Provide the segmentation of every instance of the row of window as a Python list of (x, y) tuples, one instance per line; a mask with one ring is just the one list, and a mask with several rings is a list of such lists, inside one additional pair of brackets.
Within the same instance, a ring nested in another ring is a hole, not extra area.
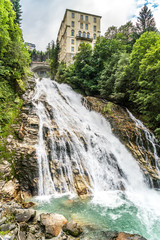
[[(74, 52), (74, 47), (71, 47), (71, 51)], [(95, 44), (94, 45), (95, 47)]]
[[(72, 22), (72, 27), (76, 26), (75, 25), (75, 22), (73, 20)], [(80, 28), (83, 29), (83, 23), (80, 23)], [(88, 24), (85, 24), (85, 29), (88, 30)], [(96, 31), (96, 26), (93, 27), (94, 31)]]
[[(79, 37), (82, 37), (87, 38), (85, 37), (90, 38), (90, 34), (88, 31), (87, 35), (84, 31), (83, 34), (80, 30), (78, 34)], [(93, 34), (93, 39), (96, 39), (96, 34)], [(71, 35), (74, 36), (74, 30), (72, 30)], [(75, 42), (71, 43), (74, 44), (74, 43)], [(73, 40), (73, 39), (72, 38), (72, 40)]]
[[(85, 18), (85, 21), (88, 21), (88, 16), (80, 15), (80, 20), (84, 20)], [(98, 22), (97, 21), (97, 18), (95, 16), (94, 18), (94, 23)], [(72, 18), (75, 18), (75, 13), (72, 13)]]

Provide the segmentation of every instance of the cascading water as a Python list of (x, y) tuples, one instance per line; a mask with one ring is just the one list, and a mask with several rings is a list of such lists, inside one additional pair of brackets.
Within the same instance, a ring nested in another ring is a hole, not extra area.
[[(60, 84), (45, 78), (41, 80), (36, 79), (36, 92), (33, 101), (40, 121), (39, 136), (39, 143), (37, 146), (37, 152), (39, 168), (39, 196), (47, 195), (60, 196), (63, 194), (71, 194), (83, 196), (87, 194), (93, 196), (87, 205), (86, 209), (81, 210), (82, 215), (88, 211), (87, 217), (95, 215), (95, 219), (100, 219), (100, 223), (101, 227), (107, 224), (107, 229), (122, 231), (127, 231), (140, 234), (151, 240), (159, 240), (160, 231), (157, 224), (160, 223), (160, 205), (159, 207), (160, 196), (158, 192), (148, 187), (145, 177), (136, 161), (121, 142), (112, 134), (110, 124), (99, 114), (93, 111), (90, 112), (81, 102), (81, 96), (73, 91), (68, 85)], [(55, 209), (58, 210), (58, 205)]]
[[(148, 130), (143, 124), (140, 120), (136, 119), (131, 112), (127, 109), (127, 111), (131, 119), (135, 122), (136, 126), (137, 136), (137, 140), (136, 138), (137, 146), (141, 149), (146, 151), (144, 152), (149, 152), (153, 153), (152, 164), (153, 167), (154, 165), (156, 169), (159, 176), (160, 176), (160, 155), (159, 157), (160, 151), (160, 146), (159, 146), (157, 141), (153, 133)], [(143, 137), (145, 140), (145, 142), (144, 144), (144, 142)], [(147, 160), (149, 160), (146, 155)], [(145, 143), (148, 144), (145, 146)]]

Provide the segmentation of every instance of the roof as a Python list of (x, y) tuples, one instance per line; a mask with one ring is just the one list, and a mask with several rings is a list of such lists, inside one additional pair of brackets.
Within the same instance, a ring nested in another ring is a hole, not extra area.
[(97, 15), (89, 13), (78, 11), (70, 9), (66, 9), (66, 12), (69, 11), (78, 13), (83, 14), (89, 15), (102, 18), (102, 16)]

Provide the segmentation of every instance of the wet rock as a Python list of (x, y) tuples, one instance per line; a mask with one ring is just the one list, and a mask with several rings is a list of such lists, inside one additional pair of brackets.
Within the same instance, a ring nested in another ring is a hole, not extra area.
[(66, 218), (62, 215), (56, 214), (41, 214), (40, 217), (40, 222), (42, 226), (45, 226), (45, 232), (47, 235), (48, 236), (56, 236), (54, 237), (58, 236), (61, 231), (63, 226), (68, 222)]
[(27, 240), (36, 240), (36, 238), (32, 233), (28, 233)]
[(21, 222), (19, 225), (20, 231), (25, 232), (27, 232), (29, 228), (28, 224), (25, 222)]
[(83, 231), (83, 230), (80, 225), (79, 226), (76, 222), (72, 221), (67, 223), (63, 226), (63, 231), (68, 235), (75, 236), (73, 237), (78, 237)]
[(4, 218), (0, 219), (0, 226), (5, 223), (5, 221), (8, 219), (6, 217), (2, 217)]
[(15, 223), (11, 223), (13, 224), (10, 224), (9, 229), (9, 231), (11, 231), (15, 229), (17, 227)]
[(19, 238), (18, 239), (22, 240), (26, 240), (27, 239), (26, 236), (26, 232), (24, 232), (20, 231), (19, 234)]
[(135, 234), (136, 235), (132, 234), (124, 233), (121, 232), (117, 235), (119, 236), (115, 239), (118, 240), (129, 240), (127, 239), (132, 240), (147, 240), (147, 239), (139, 235)]
[(5, 184), (2, 189), (2, 194), (5, 194), (12, 198), (14, 198), (16, 196), (18, 188), (19, 188), (19, 185), (14, 181), (11, 180)]
[(20, 210), (16, 210), (15, 220), (18, 222), (28, 222), (29, 220), (34, 218), (36, 214), (36, 211), (32, 209), (18, 209)]
[(5, 232), (8, 231), (9, 231), (10, 225), (11, 224), (3, 224), (0, 226), (0, 230)]

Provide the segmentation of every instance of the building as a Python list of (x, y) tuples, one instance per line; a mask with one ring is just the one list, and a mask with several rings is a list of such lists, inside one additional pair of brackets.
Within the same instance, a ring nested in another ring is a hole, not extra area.
[(57, 39), (59, 43), (60, 48), (59, 61), (63, 61), (67, 63), (68, 64), (72, 62), (73, 56), (77, 53), (79, 46), (81, 42), (90, 43), (93, 49), (95, 43), (98, 36), (100, 36), (101, 31), (100, 30), (100, 26), (101, 16), (99, 16), (87, 13), (66, 9), (65, 14), (58, 33), (58, 37)]
[(25, 42), (26, 46), (28, 50), (34, 50), (36, 47), (36, 45), (31, 43)]

